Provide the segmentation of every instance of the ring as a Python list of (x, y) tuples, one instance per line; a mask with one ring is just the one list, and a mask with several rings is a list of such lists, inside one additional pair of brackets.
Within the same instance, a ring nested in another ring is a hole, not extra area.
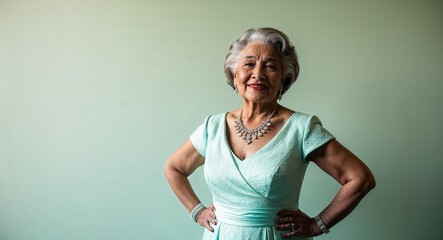
[(294, 223), (291, 223), (292, 231), (293, 233), (295, 231), (294, 227)]

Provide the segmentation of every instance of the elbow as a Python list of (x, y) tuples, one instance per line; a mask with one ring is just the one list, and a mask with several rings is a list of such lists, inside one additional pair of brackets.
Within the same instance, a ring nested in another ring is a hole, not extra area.
[(348, 181), (346, 182), (350, 184), (349, 186), (352, 186), (354, 193), (364, 196), (365, 195), (372, 190), (376, 186), (376, 182), (374, 177), (370, 171), (368, 171), (355, 176)]
[(169, 182), (178, 177), (185, 176), (183, 177), (188, 177), (188, 176), (185, 171), (184, 173), (181, 169), (183, 168), (180, 168), (173, 162), (169, 160), (168, 160), (165, 165), (164, 168), (164, 174), (166, 178)]
[(168, 164), (165, 164), (163, 173), (164, 173), (165, 178), (168, 179), (170, 169), (169, 171), (169, 169)]
[(371, 173), (370, 175), (370, 180), (368, 182), (368, 192), (374, 188), (375, 188), (376, 184), (376, 182), (375, 178)]
[(167, 179), (169, 180), (170, 179), (173, 172), (173, 168), (170, 163), (171, 162), (167, 161), (164, 167), (164, 174), (166, 178)]
[(362, 177), (360, 183), (361, 181), (361, 186), (360, 190), (366, 194), (370, 191), (375, 188), (376, 184), (376, 182), (375, 178), (371, 172), (369, 172)]

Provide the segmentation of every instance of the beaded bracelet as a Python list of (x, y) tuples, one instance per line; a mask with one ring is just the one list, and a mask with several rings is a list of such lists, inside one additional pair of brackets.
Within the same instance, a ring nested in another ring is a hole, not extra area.
[(191, 218), (195, 221), (193, 222), (197, 222), (197, 219), (199, 215), (201, 212), (205, 207), (202, 203), (198, 203), (200, 204), (197, 204), (191, 212)]
[(318, 215), (314, 217), (316, 218), (315, 219), (320, 228), (322, 232), (326, 234), (329, 233), (329, 229), (328, 229), (323, 221), (319, 215)]

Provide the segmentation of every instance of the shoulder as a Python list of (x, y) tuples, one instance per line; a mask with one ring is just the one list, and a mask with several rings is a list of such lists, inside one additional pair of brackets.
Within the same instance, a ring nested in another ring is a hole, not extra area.
[(226, 114), (228, 113), (218, 113), (220, 114), (208, 115), (204, 118), (203, 124), (200, 126), (207, 130), (213, 129), (217, 129), (225, 120)]
[(303, 136), (307, 134), (309, 135), (312, 131), (321, 130), (321, 132), (328, 132), (325, 128), (324, 130), (323, 124), (319, 118), (315, 115), (297, 111), (295, 111), (291, 119), (291, 123)]
[(225, 119), (227, 114), (225, 111), (224, 113), (220, 113), (212, 115), (208, 115), (205, 119), (208, 123), (213, 123), (211, 124), (223, 122)]
[(206, 142), (206, 140), (211, 138), (219, 132), (220, 132), (219, 129), (223, 126), (224, 120), (223, 120), (226, 113), (222, 113), (218, 114), (212, 115), (207, 115), (204, 119), (203, 123), (201, 123), (197, 129), (191, 134), (191, 141), (194, 143), (199, 141), (204, 142)]
[(314, 115), (298, 111), (295, 111), (294, 114), (294, 118), (295, 118), (301, 121), (305, 121), (309, 119), (309, 118)]
[(211, 122), (218, 121), (225, 118), (225, 117), (227, 113), (225, 111), (224, 113), (212, 114), (206, 115), (206, 116), (204, 119), (205, 124), (207, 122)]
[(304, 126), (308, 124), (314, 124), (321, 123), (320, 119), (315, 115), (314, 114), (310, 114), (298, 111), (295, 111), (293, 115), (294, 115), (293, 118), (298, 124)]

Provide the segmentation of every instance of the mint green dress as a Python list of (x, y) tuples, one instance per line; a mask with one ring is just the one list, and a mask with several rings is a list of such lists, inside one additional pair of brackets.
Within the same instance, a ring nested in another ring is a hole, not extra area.
[(194, 131), (190, 138), (194, 146), (201, 155), (205, 157), (204, 172), (206, 182), (212, 194), (218, 223), (215, 227), (213, 233), (205, 229), (202, 240), (280, 240), (282, 232), (276, 230), (274, 220), (277, 216), (277, 212), (283, 209), (298, 209), (299, 196), (305, 172), (309, 162), (306, 158), (311, 152), (334, 138), (322, 125), (320, 121), (316, 116), (295, 112), (291, 116), (273, 139), (255, 153), (241, 161), (232, 151), (226, 137), (226, 113), (206, 117), (203, 124)]

